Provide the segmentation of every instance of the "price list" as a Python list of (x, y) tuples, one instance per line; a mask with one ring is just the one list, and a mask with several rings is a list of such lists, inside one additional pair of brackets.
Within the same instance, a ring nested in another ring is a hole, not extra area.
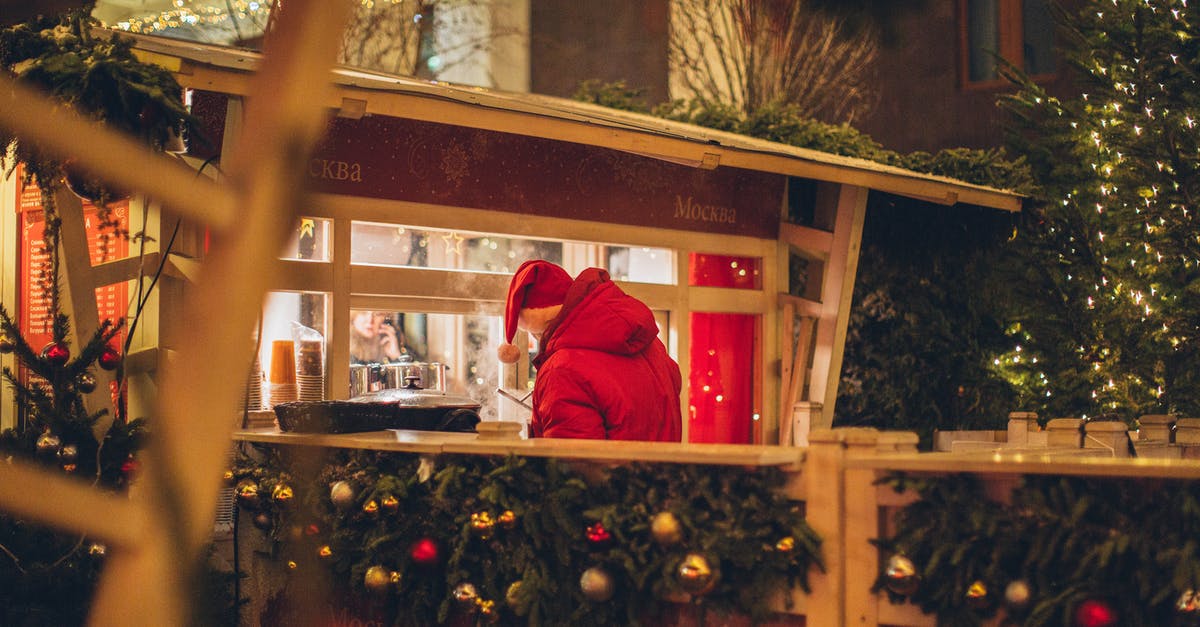
[[(51, 342), (53, 325), (49, 279), (50, 255), (44, 235), (45, 217), (39, 189), (33, 185), (18, 185), (19, 230), (22, 236), (19, 242), (18, 311), (18, 324), (23, 336), (35, 351)], [(111, 228), (100, 229), (97, 208), (85, 199), (83, 209), (90, 260), (93, 265), (126, 257), (128, 253), (128, 240), (113, 233)], [(128, 290), (126, 281), (96, 288), (96, 295), (99, 320), (121, 320), (126, 314)], [(121, 230), (127, 230), (129, 222), (129, 200), (109, 203), (113, 219)], [(112, 339), (113, 346), (119, 350), (123, 333)], [(21, 367), (20, 379), (28, 381), (28, 373)]]

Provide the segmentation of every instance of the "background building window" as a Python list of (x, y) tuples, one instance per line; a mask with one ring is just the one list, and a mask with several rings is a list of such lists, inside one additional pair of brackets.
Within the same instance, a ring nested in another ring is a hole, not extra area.
[(1054, 25), (1048, 0), (960, 0), (963, 76), (964, 84), (983, 83), (999, 80), (997, 54), (1033, 76), (1051, 75), (1057, 70), (1053, 52), (1054, 42)]

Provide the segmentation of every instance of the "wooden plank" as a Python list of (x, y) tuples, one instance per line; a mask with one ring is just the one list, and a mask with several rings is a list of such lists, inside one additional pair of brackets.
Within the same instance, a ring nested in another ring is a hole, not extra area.
[(402, 452), (469, 454), (480, 455), (501, 455), (516, 454), (528, 456), (579, 459), (598, 461), (676, 463), (742, 466), (783, 466), (796, 469), (805, 459), (806, 449), (771, 445), (674, 443), (655, 442), (560, 439), (498, 439), (481, 437), (473, 433), (453, 433), (426, 431), (392, 430), (352, 434), (314, 434), (284, 433), (276, 429), (239, 430), (232, 435), (235, 440), (286, 445), (312, 446)]
[(51, 472), (30, 463), (15, 459), (0, 464), (0, 507), (19, 518), (40, 522), (69, 533), (85, 535), (118, 548), (135, 548), (147, 530), (147, 516), (140, 503), (133, 502), (125, 496), (101, 491), (76, 477), (70, 477), (60, 472)]
[(795, 363), (795, 345), (793, 340), (795, 325), (795, 304), (784, 300), (781, 306), (780, 325), (781, 329), (780, 338), (781, 350), (780, 389), (778, 414), (779, 426), (779, 445), (789, 445), (793, 440), (793, 421), (791, 417), (794, 400), (789, 399), (790, 384)]
[(796, 315), (814, 318), (820, 317), (822, 309), (821, 303), (789, 294), (780, 293), (777, 297), (778, 301), (790, 303), (795, 308)]
[[(54, 201), (61, 220), (59, 249), (60, 311), (70, 316), (75, 355), (90, 342), (100, 326), (95, 290), (98, 286), (93, 276), (81, 199), (61, 185), (54, 194)], [(101, 441), (115, 418), (111, 398), (110, 385), (115, 379), (115, 371), (95, 368), (91, 371), (97, 382), (92, 391), (84, 395), (84, 406), (89, 413), (108, 410), (91, 426), (97, 441)]]
[(828, 260), (833, 244), (833, 233), (813, 228), (787, 222), (780, 222), (779, 240), (794, 248), (803, 251), (808, 254), (823, 260)]
[(813, 365), (809, 380), (809, 399), (823, 403), (822, 416), (826, 427), (831, 423), (834, 413), (852, 297), (869, 189), (844, 185), (838, 190), (837, 211), (834, 233), (834, 240), (823, 283), (821, 302), (823, 306), (823, 312), (817, 328)]
[(868, 459), (857, 459), (846, 462), (851, 467), (912, 472), (953, 472), (999, 474), (1051, 474), (1129, 478), (1200, 479), (1200, 460), (1160, 458), (1113, 458), (1104, 451), (1081, 449), (1040, 449), (1022, 452), (968, 453), (906, 453), (884, 454)]
[(237, 209), (230, 191), (195, 173), (179, 161), (144, 149), (140, 142), (87, 120), (4, 75), (0, 75), (0, 126), (19, 133), (23, 140), (35, 143), (48, 154), (63, 159), (71, 158), (95, 175), (118, 186), (136, 190), (159, 201), (187, 217), (205, 222), (217, 228), (227, 228), (234, 223)]

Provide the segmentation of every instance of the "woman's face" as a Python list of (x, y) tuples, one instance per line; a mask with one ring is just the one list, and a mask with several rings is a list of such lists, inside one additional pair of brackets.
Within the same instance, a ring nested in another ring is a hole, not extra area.
[(352, 319), (352, 328), (358, 333), (364, 337), (370, 338), (379, 335), (381, 325), (386, 316), (382, 313), (367, 311), (361, 311), (356, 313)]

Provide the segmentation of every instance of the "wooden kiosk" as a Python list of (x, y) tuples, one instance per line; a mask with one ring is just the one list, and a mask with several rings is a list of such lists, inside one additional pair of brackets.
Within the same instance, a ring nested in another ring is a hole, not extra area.
[[(330, 115), (326, 133), (304, 175), (321, 194), (297, 212), (315, 226), (328, 251), (319, 262), (280, 259), (270, 290), (324, 295), (327, 342), (326, 398), (345, 398), (348, 375), (348, 328), (351, 309), (404, 309), (452, 315), (483, 315), (498, 321), (509, 275), (503, 267), (480, 272), (451, 257), (465, 244), (491, 236), (562, 244), (563, 265), (572, 271), (603, 263), (614, 248), (659, 251), (667, 258), (651, 280), (613, 276), (658, 314), (664, 341), (684, 372), (683, 415), (700, 403), (689, 395), (689, 378), (696, 387), (692, 323), (695, 313), (744, 315), (754, 336), (735, 348), (718, 347), (720, 366), (740, 371), (748, 380), (732, 418), (741, 426), (735, 439), (701, 439), (685, 430), (685, 441), (728, 441), (740, 443), (805, 443), (807, 429), (828, 426), (833, 411), (867, 198), (871, 190), (937, 202), (1018, 211), (1022, 197), (1014, 193), (557, 98), (501, 93), (342, 69), (332, 72), (333, 91), (321, 105)], [(192, 140), (189, 161), (208, 176), (230, 176), (219, 157), (234, 150), (254, 74), (263, 61), (259, 54), (162, 39), (138, 38), (142, 57), (169, 67), (191, 92), (193, 111), (204, 120), (211, 146)], [(171, 253), (157, 318), (143, 324), (141, 367), (149, 374), (180, 331), (169, 328), (178, 292), (171, 281), (187, 282), (194, 262), (203, 258), (202, 233), (186, 227)], [(355, 225), (368, 223), (423, 229), (443, 259), (421, 267), (361, 262)], [(696, 283), (696, 256), (747, 261), (753, 267), (754, 283)], [(500, 386), (524, 388), (529, 367), (524, 364), (498, 373)], [(148, 225), (159, 243), (169, 240), (172, 218), (150, 211)], [(807, 269), (806, 276), (790, 276), (789, 265), (798, 258)], [(110, 269), (95, 273), (110, 282), (117, 278)], [(136, 198), (129, 213), (142, 215)]]

